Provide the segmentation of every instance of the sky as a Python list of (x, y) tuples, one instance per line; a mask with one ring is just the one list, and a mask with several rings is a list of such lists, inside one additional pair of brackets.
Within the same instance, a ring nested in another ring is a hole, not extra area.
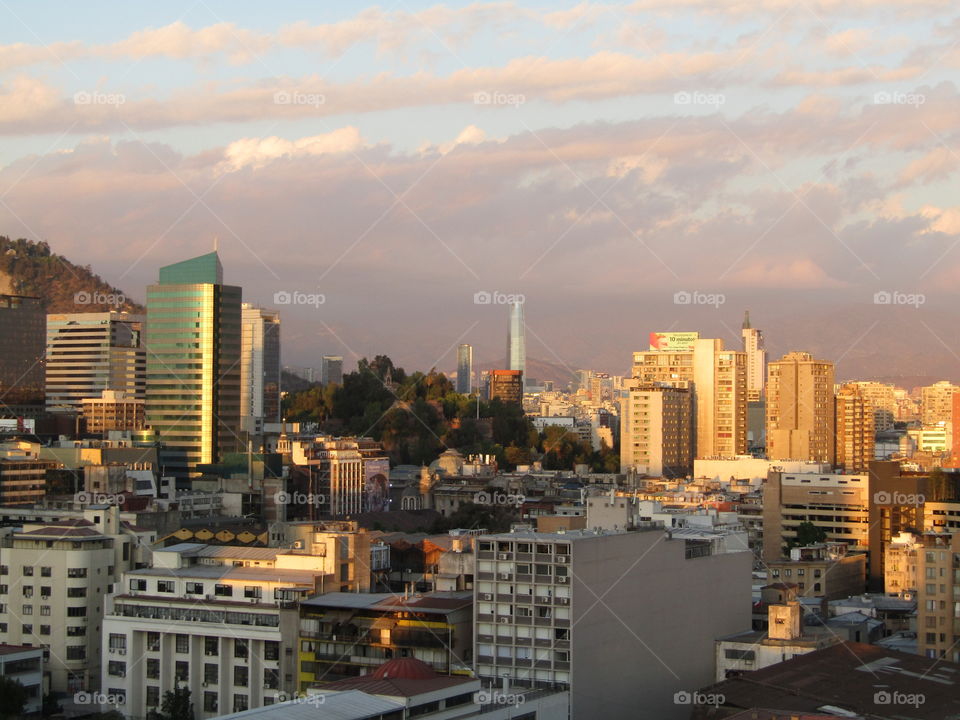
[[(343, 355), (349, 368), (359, 357), (385, 353), (406, 368), (453, 370), (457, 343), (471, 342), (480, 362), (504, 357), (508, 295), (524, 298), (528, 355), (565, 366), (622, 372), (653, 329), (720, 332), (733, 346), (744, 308), (771, 333), (789, 334), (789, 317), (802, 309), (900, 306), (921, 311), (954, 307), (960, 275), (960, 207), (956, 184), (960, 155), (960, 7), (946, 0), (639, 0), (633, 3), (430, 3), (252, 2), (80, 3), (1, 1), (0, 6), (0, 234), (40, 240), (142, 301), (160, 266), (211, 250), (217, 237), (228, 283), (243, 286), (244, 300), (282, 311), (285, 365), (318, 367), (321, 354)], [(957, 358), (953, 336), (930, 331)], [(850, 344), (864, 335), (856, 321), (849, 327)]]

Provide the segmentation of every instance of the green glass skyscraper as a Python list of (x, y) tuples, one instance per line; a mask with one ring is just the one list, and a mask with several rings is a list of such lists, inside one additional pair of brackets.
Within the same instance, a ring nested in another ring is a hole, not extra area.
[(183, 479), (198, 475), (198, 465), (217, 463), (224, 453), (240, 450), (241, 358), (241, 287), (223, 285), (223, 271), (217, 252), (211, 253), (161, 268), (158, 283), (147, 288), (146, 374), (146, 422), (157, 432), (161, 443), (160, 459), (164, 474)]

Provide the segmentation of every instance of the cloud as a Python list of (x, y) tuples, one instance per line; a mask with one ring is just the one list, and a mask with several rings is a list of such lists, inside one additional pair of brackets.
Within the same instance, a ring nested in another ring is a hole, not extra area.
[(302, 138), (292, 141), (273, 136), (265, 138), (244, 138), (230, 143), (224, 151), (226, 169), (235, 171), (245, 167), (259, 168), (276, 159), (307, 157), (343, 153), (352, 153), (366, 146), (356, 127), (344, 127), (325, 134)]

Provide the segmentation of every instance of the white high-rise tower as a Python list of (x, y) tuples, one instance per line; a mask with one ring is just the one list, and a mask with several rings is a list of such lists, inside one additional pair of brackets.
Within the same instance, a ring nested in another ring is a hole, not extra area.
[(745, 311), (745, 315), (741, 331), (743, 343), (743, 349), (747, 356), (747, 401), (760, 401), (764, 394), (766, 377), (766, 363), (767, 359), (762, 332), (758, 329), (752, 327), (750, 322), (749, 311)]

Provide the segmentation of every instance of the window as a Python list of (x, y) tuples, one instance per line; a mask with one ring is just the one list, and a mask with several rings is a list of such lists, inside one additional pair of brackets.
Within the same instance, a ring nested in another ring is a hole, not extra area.
[(9, 573), (9, 567), (6, 565), (0, 565), (0, 575), (8, 575)]
[(223, 584), (215, 584), (215, 595), (225, 597), (232, 597), (233, 593), (233, 587), (229, 585)]
[(87, 568), (69, 568), (67, 574), (67, 578), (87, 578)]
[(208, 684), (216, 684), (218, 681), (218, 665), (214, 663), (206, 663), (204, 666), (204, 682)]
[(218, 644), (219, 646), (219, 638), (215, 637), (206, 637), (204, 640), (204, 652), (206, 656), (217, 656), (219, 653)]
[(108, 675), (119, 677), (125, 677), (126, 671), (126, 662), (122, 661), (108, 661)]
[(148, 651), (159, 651), (160, 647), (160, 641), (161, 641), (159, 632), (147, 632), (147, 647)]
[(86, 626), (68, 626), (66, 634), (71, 637), (82, 637), (86, 635)]
[(34, 590), (33, 586), (23, 586), (22, 589), (23, 596), (26, 598), (32, 598), (34, 594)]
[(48, 566), (45, 566), (40, 568), (41, 572), (41, 577), (51, 577), (52, 575), (52, 568)]
[(217, 692), (204, 692), (203, 707), (205, 712), (216, 712), (218, 708)]
[(51, 614), (51, 610), (50, 606), (46, 605), (41, 605), (40, 608), (40, 613), (38, 613), (42, 616), (50, 616)]
[(175, 679), (179, 681), (187, 681), (189, 677), (189, 662), (185, 661), (175, 661)]
[(126, 650), (126, 642), (127, 638), (125, 634), (119, 633), (110, 633), (108, 639), (108, 646), (110, 650)]
[(235, 666), (233, 676), (233, 685), (240, 687), (248, 687), (249, 672), (248, 668), (245, 666)]
[(233, 712), (240, 712), (244, 711), (248, 709), (248, 696), (244, 694), (234, 694), (233, 699)]
[(146, 706), (151, 707), (157, 707), (160, 703), (160, 694), (158, 686), (146, 686)]
[(280, 680), (278, 670), (264, 669), (263, 686), (267, 688), (275, 690), (279, 689)]
[(160, 675), (160, 663), (159, 659), (152, 658), (147, 660), (146, 665), (146, 679), (159, 679)]
[(23, 624), (21, 630), (23, 635), (29, 635), (33, 634), (33, 624)]
[(34, 568), (31, 566), (22, 566), (22, 573), (24, 577), (34, 577)]
[(157, 581), (157, 591), (163, 593), (175, 593), (175, 583), (172, 581), (166, 580)]
[(204, 587), (202, 582), (186, 582), (186, 594), (201, 595), (204, 593)]
[(264, 641), (264, 660), (279, 660), (279, 643), (275, 641)]
[(52, 590), (51, 586), (41, 586), (40, 590), (40, 594), (41, 598), (49, 598), (52, 594)]
[(234, 658), (248, 658), (248, 642), (242, 639), (238, 639), (234, 641)]
[(130, 589), (132, 591), (146, 591), (147, 587), (147, 581), (144, 579), (131, 579), (129, 583)]
[(189, 636), (185, 634), (177, 634), (175, 642), (176, 648), (176, 653), (189, 653), (190, 640)]
[(5, 584), (0, 584), (0, 594), (7, 594), (8, 592), (8, 586)]
[(79, 645), (77, 646), (68, 646), (66, 649), (66, 658), (69, 660), (82, 660), (86, 659), (86, 645)]
[(78, 607), (67, 607), (67, 617), (87, 617), (87, 608), (84, 606), (80, 606)]
[(72, 598), (81, 598), (86, 597), (86, 587), (72, 587), (67, 589), (67, 597)]
[(244, 597), (250, 599), (260, 599), (262, 596), (262, 589), (258, 586), (244, 586)]
[(23, 605), (22, 608), (22, 615), (32, 615), (33, 613), (33, 606), (31, 605)]

